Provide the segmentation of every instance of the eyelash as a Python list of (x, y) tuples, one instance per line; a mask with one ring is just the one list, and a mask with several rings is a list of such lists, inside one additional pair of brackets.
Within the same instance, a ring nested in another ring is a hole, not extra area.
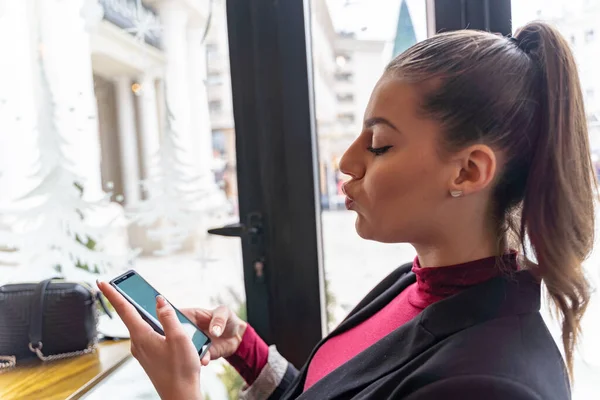
[(374, 147), (370, 146), (367, 149), (368, 151), (372, 153), (376, 156), (378, 156), (382, 155), (394, 146), (385, 146), (377, 148), (372, 148)]

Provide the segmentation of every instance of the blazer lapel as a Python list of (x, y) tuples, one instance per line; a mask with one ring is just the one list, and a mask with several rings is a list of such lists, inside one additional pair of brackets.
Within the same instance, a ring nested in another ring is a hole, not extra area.
[(369, 384), (397, 369), (400, 368), (433, 345), (435, 338), (422, 327), (417, 317), (386, 336), (320, 380), (305, 392), (300, 394), (296, 399), (319, 399), (350, 398), (350, 393), (355, 393)]

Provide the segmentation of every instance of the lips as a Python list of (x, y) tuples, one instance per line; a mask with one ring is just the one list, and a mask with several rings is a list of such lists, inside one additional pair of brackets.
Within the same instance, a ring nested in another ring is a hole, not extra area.
[(353, 198), (352, 198), (348, 192), (347, 187), (348, 184), (347, 183), (343, 185), (342, 186), (342, 191), (346, 196), (345, 205), (348, 210), (351, 210), (354, 204), (355, 203)]
[(347, 210), (351, 210), (353, 209), (354, 201), (350, 197), (346, 197), (345, 204)]

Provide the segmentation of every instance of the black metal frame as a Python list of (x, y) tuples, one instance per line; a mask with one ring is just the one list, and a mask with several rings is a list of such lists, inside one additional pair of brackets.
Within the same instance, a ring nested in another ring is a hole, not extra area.
[(254, 233), (246, 236), (242, 242), (248, 319), (260, 335), (269, 343), (276, 343), (280, 352), (299, 367), (322, 336), (325, 316), (322, 292), (323, 284), (321, 245), (320, 206), (318, 201), (316, 136), (314, 122), (312, 73), (308, 66), (312, 64), (305, 17), (308, 11), (302, 1), (242, 0), (227, 0), (231, 73), (236, 139), (240, 217), (248, 229), (252, 222), (245, 222), (250, 214), (262, 219)]
[[(309, 14), (309, 0), (227, 0), (227, 18), (229, 30), (230, 61), (236, 138), (240, 224), (220, 230), (220, 234), (242, 237), (245, 284), (249, 322), (268, 343), (276, 343), (281, 353), (298, 367), (303, 364), (313, 347), (321, 338), (325, 327), (324, 290), (321, 242), (320, 209), (318, 194), (317, 151), (313, 96)], [(434, 23), (433, 32), (467, 28), (492, 30), (504, 34), (510, 34), (510, 0), (428, 0), (428, 20)]]

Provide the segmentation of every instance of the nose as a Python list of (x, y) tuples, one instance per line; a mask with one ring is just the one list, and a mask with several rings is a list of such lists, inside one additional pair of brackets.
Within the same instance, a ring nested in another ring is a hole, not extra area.
[(365, 165), (362, 160), (360, 151), (359, 140), (356, 140), (346, 151), (343, 155), (340, 161), (339, 165), (340, 171), (344, 174), (349, 176), (354, 179), (360, 179), (364, 176), (365, 170)]

